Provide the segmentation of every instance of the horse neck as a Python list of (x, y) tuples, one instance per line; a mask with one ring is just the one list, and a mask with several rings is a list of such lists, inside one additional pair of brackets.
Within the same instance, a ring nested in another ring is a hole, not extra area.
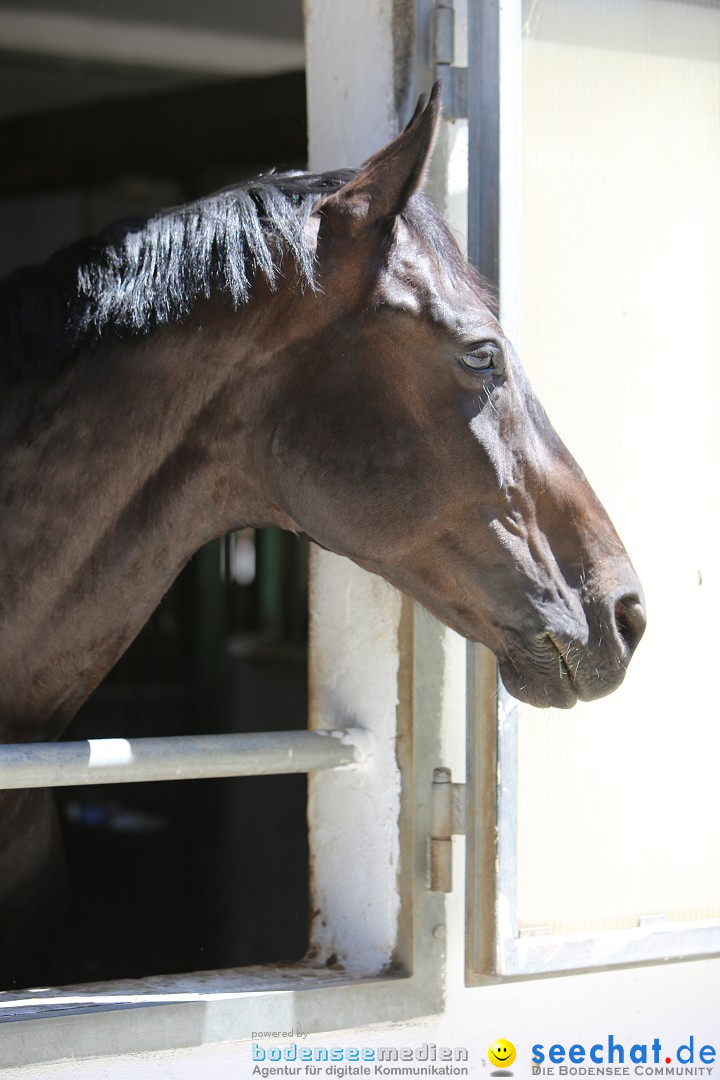
[[(241, 379), (243, 349), (235, 336), (231, 351), (224, 331), (195, 318), (181, 327), (165, 328), (140, 342), (101, 347), (78, 359), (61, 378), (19, 400), (4, 431), (4, 475), (0, 480), (0, 505), (6, 505), (0, 535), (0, 617), (0, 742), (56, 736), (141, 628), (183, 565), (205, 541), (241, 524), (261, 524), (273, 520), (257, 480), (243, 488), (243, 459), (251, 457), (252, 415), (257, 413), (250, 381)], [(223, 441), (231, 443), (235, 466), (231, 475), (223, 461)], [(230, 358), (233, 372), (232, 417), (228, 416)]]

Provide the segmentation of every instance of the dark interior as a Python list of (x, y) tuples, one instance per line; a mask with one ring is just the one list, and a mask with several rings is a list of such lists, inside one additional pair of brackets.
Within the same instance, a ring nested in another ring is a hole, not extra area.
[[(308, 886), (305, 776), (111, 785), (55, 790), (67, 852), (69, 900), (55, 955), (48, 957), (45, 981), (55, 984), (295, 960), (307, 948)], [(118, 219), (150, 214), (160, 207), (189, 200), (272, 167), (305, 167), (306, 137), (304, 73), (300, 70), (236, 77), (149, 69), (3, 52), (0, 41), (0, 84), (15, 89), (15, 100), (0, 113), (0, 222), (5, 238), (0, 274), (44, 259), (58, 247)], [(65, 736), (69, 739), (149, 736), (299, 729), (307, 725), (307, 550), (305, 542), (276, 530), (249, 530), (214, 542), (196, 554), (127, 653), (81, 710)], [(198, 18), (196, 6), (157, 3), (153, 5), (107, 5), (113, 12), (141, 18)], [(259, 26), (265, 35), (302, 34), (301, 4), (287, 1), (274, 9), (288, 11), (288, 24)], [(261, 24), (267, 4), (232, 5), (215, 0), (221, 32), (231, 9)], [(94, 6), (67, 4), (95, 16)]]
[[(68, 860), (70, 904), (55, 960), (54, 982), (72, 982), (300, 959), (307, 945), (308, 873), (304, 775), (56, 788)], [(306, 726), (306, 544), (285, 533), (248, 530), (207, 546), (195, 556), (128, 652), (80, 712), (66, 734), (71, 739), (299, 729)], [(253, 550), (257, 557), (251, 581)]]

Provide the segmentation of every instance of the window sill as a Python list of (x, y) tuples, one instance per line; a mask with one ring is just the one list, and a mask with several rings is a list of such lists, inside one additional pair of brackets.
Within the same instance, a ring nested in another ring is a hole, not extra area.
[(410, 976), (401, 972), (378, 975), (346, 972), (303, 962), (282, 967), (266, 966), (65, 987), (3, 992), (0, 996), (0, 1021), (3, 1025), (0, 1055), (0, 1069), (67, 1059), (161, 1051), (250, 1038), (259, 1031), (293, 1032), (297, 1035), (436, 1014), (443, 1008), (441, 979), (428, 979), (426, 973)]

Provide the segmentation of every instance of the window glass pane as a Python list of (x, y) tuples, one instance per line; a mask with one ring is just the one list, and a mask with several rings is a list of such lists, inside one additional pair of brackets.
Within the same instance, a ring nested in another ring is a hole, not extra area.
[(635, 926), (644, 915), (664, 915), (670, 920), (720, 917), (720, 731), (717, 686), (716, 629), (720, 595), (718, 553), (720, 526), (720, 303), (720, 8), (717, 4), (635, 0), (532, 0), (524, 12), (522, 330), (524, 361), (542, 401), (612, 516), (646, 589), (649, 627), (622, 689), (609, 698), (562, 713), (521, 708), (519, 739), (518, 903), (520, 927), (546, 926), (554, 933)]

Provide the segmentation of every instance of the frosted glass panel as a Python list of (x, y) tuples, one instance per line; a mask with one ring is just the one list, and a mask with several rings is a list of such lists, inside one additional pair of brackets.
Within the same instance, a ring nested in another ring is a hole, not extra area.
[(518, 926), (547, 927), (553, 933), (636, 926), (644, 916), (666, 916), (669, 921), (720, 917), (720, 657), (717, 631), (720, 605), (720, 7), (656, 0), (534, 0), (525, 7), (523, 136), (522, 353), (531, 378), (558, 430), (587, 473), (620, 532), (646, 590), (649, 627), (622, 688), (611, 697), (564, 713), (522, 707), (519, 724)]

